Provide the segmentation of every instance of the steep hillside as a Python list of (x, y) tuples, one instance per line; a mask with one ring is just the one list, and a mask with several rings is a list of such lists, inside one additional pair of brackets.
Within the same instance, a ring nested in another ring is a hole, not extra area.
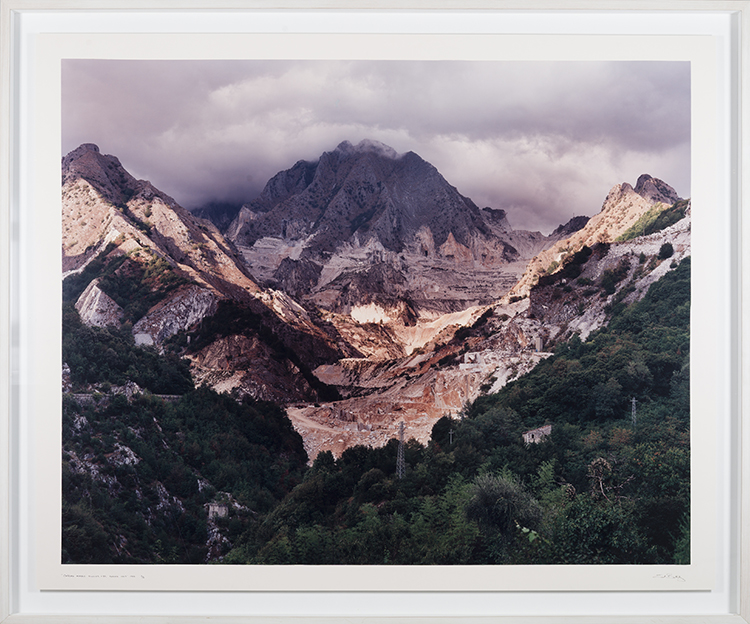
[[(97, 146), (86, 143), (63, 158), (63, 256), (65, 300), (74, 305), (85, 324), (103, 326), (129, 324), (136, 344), (164, 347), (167, 342), (194, 360), (197, 378), (256, 398), (280, 400), (316, 399), (323, 385), (300, 383), (300, 371), (358, 352), (344, 343), (327, 323), (322, 325), (285, 294), (263, 289), (252, 279), (235, 250), (210, 222), (196, 218), (146, 181), (134, 179), (115, 157), (101, 154)], [(212, 347), (204, 339), (201, 350), (187, 348), (187, 335), (210, 322), (226, 302), (232, 304), (253, 320), (251, 326), (242, 326), (235, 335), (230, 327), (211, 334), (224, 343)], [(226, 349), (223, 344), (241, 336), (252, 344), (236, 366), (220, 354)], [(260, 362), (254, 371), (242, 366), (246, 361)], [(277, 366), (263, 366), (269, 357)]]
[[(626, 308), (613, 311), (610, 327), (599, 330), (585, 343), (576, 337), (556, 344), (555, 352), (529, 374), (521, 376), (497, 394), (485, 396), (465, 408), (459, 418), (443, 417), (437, 421), (424, 445), (410, 439), (402, 448), (395, 438), (381, 448), (352, 447), (336, 458), (327, 453), (319, 455), (304, 479), (265, 518), (251, 538), (240, 543), (226, 556), (229, 562), (254, 564), (447, 565), (528, 564), (686, 564), (690, 562), (690, 510), (689, 359), (690, 261), (689, 257), (651, 286), (646, 297)], [(495, 321), (489, 318), (478, 330)]]
[(280, 410), (271, 404), (248, 403), (243, 405), (207, 390), (192, 391), (181, 397), (157, 397), (132, 386), (120, 388), (112, 386), (108, 395), (67, 394), (63, 405), (62, 562), (68, 564), (197, 564), (220, 561), (258, 517), (273, 507), (291, 488), (301, 482), (306, 459), (301, 440)]
[(670, 206), (680, 200), (675, 191), (667, 184), (644, 173), (639, 178), (634, 189), (629, 183), (616, 184), (608, 194), (599, 213), (590, 219), (580, 230), (564, 238), (540, 253), (530, 261), (521, 278), (509, 293), (509, 297), (526, 296), (542, 274), (554, 272), (565, 259), (585, 246), (591, 247), (598, 243), (608, 243), (617, 239), (637, 223), (641, 217), (656, 204), (665, 204)]

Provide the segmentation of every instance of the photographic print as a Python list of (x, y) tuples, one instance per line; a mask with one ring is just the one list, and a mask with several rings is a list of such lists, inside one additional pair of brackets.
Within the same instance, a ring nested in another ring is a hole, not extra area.
[(62, 61), (62, 287), (63, 297), (62, 564), (246, 564), (369, 565), (690, 564), (690, 410), (691, 98), (689, 61), (542, 61), (84, 60)]

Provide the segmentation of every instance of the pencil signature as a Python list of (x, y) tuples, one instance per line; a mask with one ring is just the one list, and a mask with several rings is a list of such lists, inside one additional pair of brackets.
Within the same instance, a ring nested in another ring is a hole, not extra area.
[(686, 582), (684, 578), (682, 576), (673, 574), (657, 574), (652, 578), (663, 579), (668, 579), (675, 580), (681, 582)]

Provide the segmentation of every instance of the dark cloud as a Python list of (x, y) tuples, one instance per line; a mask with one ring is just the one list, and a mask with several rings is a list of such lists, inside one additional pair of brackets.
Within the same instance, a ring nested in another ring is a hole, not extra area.
[(608, 190), (618, 182), (634, 182), (644, 172), (668, 181), (683, 196), (690, 195), (690, 66), (679, 62), (606, 62), (198, 61), (67, 61), (63, 62), (63, 154), (86, 142), (98, 143), (103, 152), (116, 155), (135, 176), (145, 178), (189, 208), (213, 200), (250, 201), (272, 175), (301, 159), (312, 160), (344, 140), (378, 139), (400, 152), (414, 151), (435, 165), (450, 183), (479, 204), (507, 209), (513, 226), (548, 231), (575, 215), (597, 213)]

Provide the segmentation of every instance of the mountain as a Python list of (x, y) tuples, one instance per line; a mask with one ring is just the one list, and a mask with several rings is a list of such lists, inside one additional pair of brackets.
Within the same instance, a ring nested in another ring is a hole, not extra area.
[[(269, 181), (258, 199), (244, 206), (228, 232), (231, 239), (248, 246), (265, 236), (279, 236), (293, 240), (311, 238), (305, 247), (305, 256), (314, 257), (324, 252), (332, 252), (344, 241), (352, 241), (355, 235), (362, 241), (373, 238), (380, 242), (385, 250), (398, 253), (412, 244), (420, 228), (429, 228), (434, 248), (444, 244), (451, 233), (458, 243), (467, 247), (476, 234), (488, 236), (489, 231), (476, 205), (448, 184), (435, 168), (413, 152), (400, 155), (387, 146), (373, 141), (363, 141), (355, 146), (345, 140), (332, 151), (323, 153), (316, 163), (299, 162), (289, 170), (281, 172)], [(510, 259), (514, 254), (512, 249), (503, 249)]]
[[(355, 146), (345, 143), (315, 163), (301, 162), (270, 180), (262, 195), (238, 214), (235, 243), (146, 181), (133, 178), (116, 158), (87, 143), (63, 158), (62, 561), (69, 563), (477, 564), (550, 563), (685, 563), (689, 561), (689, 402), (691, 205), (663, 182), (644, 174), (635, 185), (616, 184), (593, 219), (578, 216), (549, 235), (513, 230), (505, 211), (474, 206), (417, 155), (400, 155), (380, 144), (365, 142)], [(498, 495), (515, 511), (498, 524)], [(456, 212), (433, 220), (430, 206)], [(533, 445), (526, 436), (544, 430)]]
[[(102, 154), (96, 145), (84, 144), (62, 159), (63, 250), (64, 290), (86, 324), (119, 327), (128, 322), (136, 344), (155, 345), (162, 349), (168, 341), (183, 342), (184, 353), (192, 359), (195, 379), (262, 399), (277, 400), (315, 399), (326, 389), (309, 374), (309, 368), (358, 352), (345, 346), (332, 329), (319, 324), (306, 311), (283, 293), (262, 289), (249, 274), (237, 252), (212, 223), (195, 217), (147, 181), (133, 179), (116, 157)], [(218, 327), (215, 318), (222, 314), (234, 319), (235, 326)], [(198, 332), (201, 339), (188, 347), (187, 334)], [(242, 345), (242, 358), (233, 364), (238, 344)]]
[[(535, 367), (556, 343), (578, 333), (582, 339), (607, 323), (613, 308), (638, 300), (653, 282), (690, 254), (690, 207), (667, 184), (644, 174), (635, 185), (616, 184), (594, 218), (576, 217), (548, 236), (512, 229), (506, 211), (477, 207), (448, 184), (433, 167), (413, 153), (400, 155), (384, 145), (365, 141), (356, 146), (345, 142), (313, 163), (300, 162), (270, 180), (259, 198), (243, 207), (224, 237), (212, 223), (196, 218), (148, 182), (132, 178), (115, 157), (101, 154), (95, 145), (83, 145), (63, 159), (63, 253), (65, 297), (87, 325), (111, 326), (131, 334), (135, 342), (188, 358), (193, 382), (223, 392), (281, 403), (302, 437), (311, 459), (324, 449), (338, 454), (357, 444), (383, 446), (405, 421), (409, 436), (425, 442), (435, 421)], [(70, 365), (72, 385), (80, 391), (98, 390), (107, 380), (77, 360)], [(435, 219), (441, 208), (456, 213)], [(661, 250), (669, 242), (671, 257)]]
[(627, 183), (616, 184), (610, 191), (604, 201), (600, 212), (590, 219), (577, 231), (563, 238), (537, 255), (529, 262), (523, 275), (509, 292), (509, 297), (526, 296), (531, 288), (543, 274), (553, 272), (572, 254), (580, 249), (585, 245), (590, 247), (598, 243), (610, 243), (629, 230), (640, 218), (657, 204), (664, 204), (665, 208), (681, 200), (674, 189), (666, 183), (643, 173), (638, 179), (635, 188)]
[(413, 152), (399, 154), (382, 143), (365, 140), (354, 146), (346, 140), (314, 162), (301, 161), (270, 179), (259, 197), (243, 207), (225, 234), (239, 247), (254, 278), (326, 310), (380, 322), (394, 321), (412, 326), (418, 318), (459, 311), (496, 300), (515, 284), (528, 259), (559, 238), (544, 237), (539, 232), (513, 231), (503, 210), (481, 209), (447, 182), (435, 167)]
[(511, 299), (506, 298), (477, 310), (447, 315), (441, 319), (442, 331), (408, 355), (385, 362), (351, 358), (317, 368), (314, 372), (322, 380), (337, 387), (344, 398), (336, 403), (290, 407), (288, 414), (304, 438), (308, 454), (314, 456), (321, 450), (331, 450), (338, 455), (345, 449), (359, 444), (380, 446), (394, 436), (400, 421), (406, 422), (407, 436), (425, 444), (429, 440), (432, 424), (442, 416), (462, 414), (466, 406), (485, 394), (497, 392), (509, 382), (531, 371), (554, 352), (555, 346), (575, 335), (584, 341), (596, 330), (605, 327), (615, 312), (642, 299), (652, 285), (690, 256), (690, 209), (678, 223), (663, 230), (625, 242), (599, 243), (571, 255), (558, 272), (543, 276), (530, 288), (527, 297)]
[(101, 154), (97, 145), (84, 144), (64, 157), (62, 163), (63, 251), (63, 272), (79, 271), (110, 243), (115, 243), (122, 253), (135, 257), (157, 257), (165, 259), (171, 267), (219, 296), (243, 297), (240, 293), (254, 294), (261, 290), (239, 260), (235, 251), (210, 222), (195, 218), (167, 195), (154, 187), (150, 182), (133, 178), (123, 167), (117, 157)]

